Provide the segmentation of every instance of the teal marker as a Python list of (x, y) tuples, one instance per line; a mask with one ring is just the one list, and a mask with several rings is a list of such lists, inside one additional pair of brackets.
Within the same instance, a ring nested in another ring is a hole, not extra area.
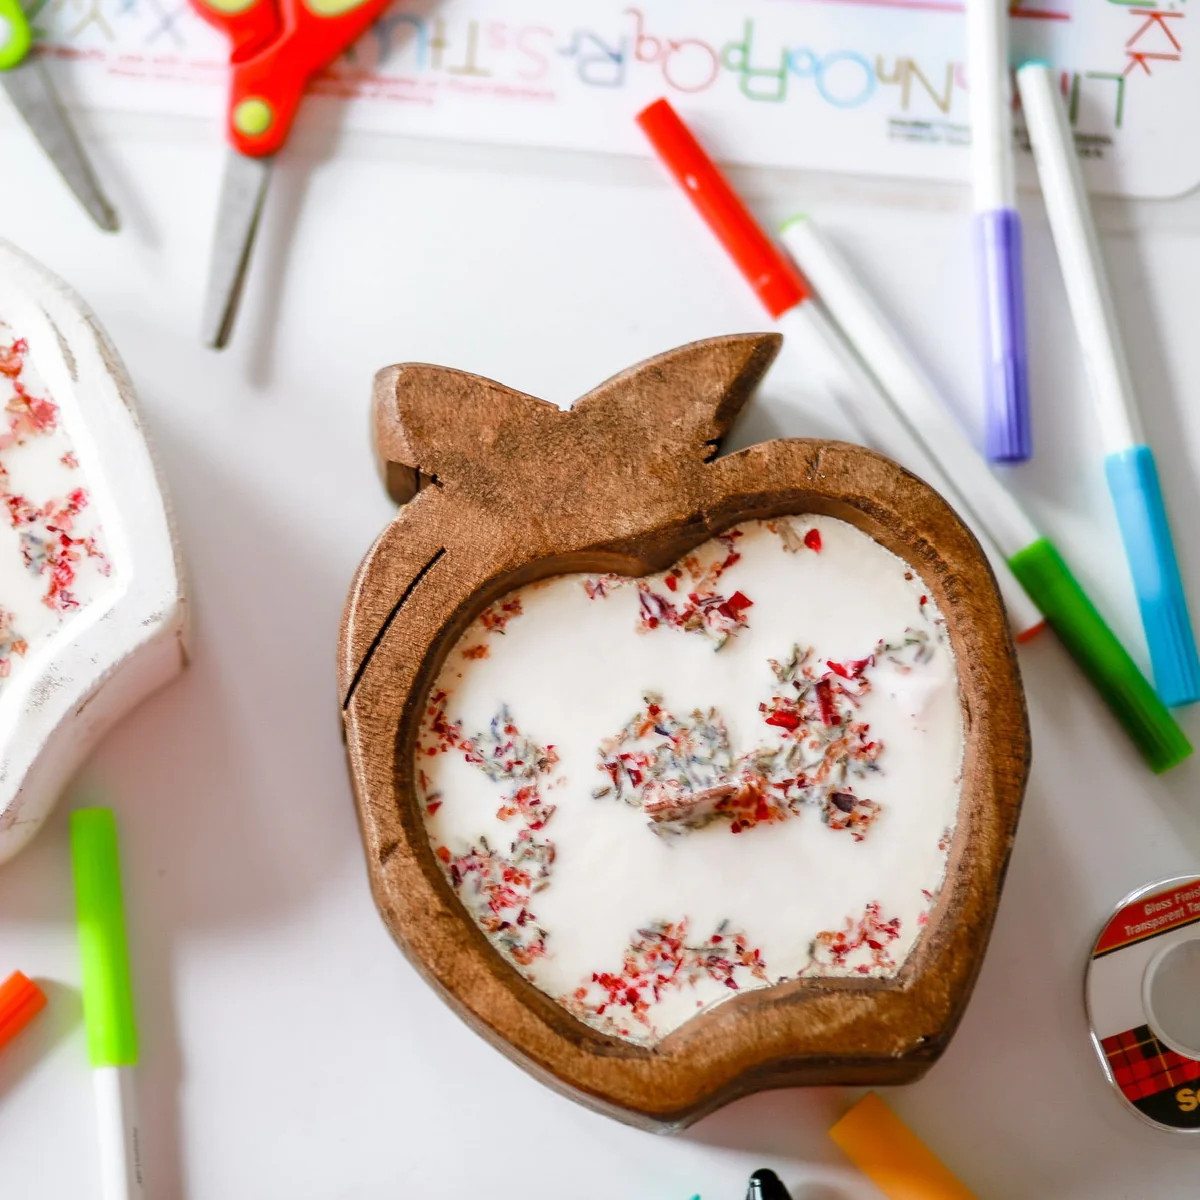
[(107, 808), (84, 808), (71, 814), (70, 830), (82, 975), (83, 1005), (88, 1051), (94, 1077), (100, 1142), (102, 1200), (144, 1200), (133, 1074), (139, 1057), (124, 915), (116, 827), (113, 812)]
[(1200, 660), (1153, 451), (1145, 442), (1133, 369), (1127, 356), (1101, 248), (1057, 75), (1045, 64), (1027, 63), (1016, 74), (1047, 213), (1088, 377), (1096, 423), (1106, 450), (1106, 474), (1140, 609), (1157, 690), (1167, 705), (1191, 704), (1200, 699)]

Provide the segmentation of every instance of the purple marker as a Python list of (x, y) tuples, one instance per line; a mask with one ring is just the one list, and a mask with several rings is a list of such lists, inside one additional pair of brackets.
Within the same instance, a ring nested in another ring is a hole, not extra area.
[(1012, 150), (1011, 79), (1008, 67), (1007, 10), (1006, 0), (966, 0), (967, 40), (977, 272), (980, 280), (984, 353), (985, 448), (988, 459), (999, 462), (1020, 462), (1032, 456), (1020, 217), (1017, 211)]

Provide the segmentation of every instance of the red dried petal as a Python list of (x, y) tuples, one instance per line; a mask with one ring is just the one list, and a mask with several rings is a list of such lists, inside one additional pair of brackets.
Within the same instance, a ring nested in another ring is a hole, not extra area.
[(828, 680), (821, 680), (814, 686), (820, 709), (822, 721), (826, 726), (835, 726), (841, 724), (841, 719), (835, 709), (831, 687)]
[(793, 709), (784, 708), (775, 711), (766, 716), (765, 723), (791, 731), (795, 730), (800, 725), (801, 721), (799, 713)]
[(753, 606), (753, 602), (740, 591), (736, 592), (718, 607), (718, 611), (731, 620), (740, 620), (742, 613), (748, 608)]

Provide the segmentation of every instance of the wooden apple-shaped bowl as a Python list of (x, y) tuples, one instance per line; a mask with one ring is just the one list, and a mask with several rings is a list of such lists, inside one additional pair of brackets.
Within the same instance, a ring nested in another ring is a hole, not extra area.
[[(992, 925), (1028, 773), (1029, 737), (1018, 668), (993, 577), (976, 541), (948, 505), (923, 482), (869, 449), (827, 440), (775, 440), (717, 458), (720, 441), (778, 350), (779, 338), (765, 333), (697, 342), (645, 362), (604, 383), (567, 411), (477, 376), (431, 366), (401, 365), (380, 372), (375, 390), (377, 447), (400, 512), (367, 555), (350, 592), (340, 644), (340, 685), (349, 760), (374, 896), (385, 922), (414, 965), (468, 1023), (533, 1074), (586, 1104), (643, 1127), (676, 1130), (742, 1094), (787, 1085), (904, 1083), (920, 1076), (942, 1053), (970, 995)], [(413, 752), (423, 702), (450, 648), (482, 610), (515, 587), (567, 572), (611, 572), (636, 577), (659, 571), (711, 536), (748, 519), (821, 513), (848, 521), (910, 564), (925, 581), (942, 613), (957, 663), (964, 735), (961, 793), (946, 879), (922, 936), (894, 978), (800, 978), (742, 994), (695, 1017), (650, 1048), (606, 1035), (580, 1022), (502, 959), (451, 890), (433, 854), (415, 791)]]

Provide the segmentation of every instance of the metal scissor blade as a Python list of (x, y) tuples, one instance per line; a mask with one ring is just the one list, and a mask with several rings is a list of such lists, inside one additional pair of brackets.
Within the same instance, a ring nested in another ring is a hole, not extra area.
[(270, 157), (253, 158), (231, 151), (222, 183), (203, 318), (203, 339), (208, 346), (219, 349), (226, 345), (231, 334), (265, 197), (272, 161)]
[(15, 105), (70, 188), (99, 227), (111, 232), (119, 228), (116, 213), (100, 188), (73, 129), (68, 120), (47, 73), (39, 61), (30, 57), (18, 66), (0, 73), (0, 79)]

